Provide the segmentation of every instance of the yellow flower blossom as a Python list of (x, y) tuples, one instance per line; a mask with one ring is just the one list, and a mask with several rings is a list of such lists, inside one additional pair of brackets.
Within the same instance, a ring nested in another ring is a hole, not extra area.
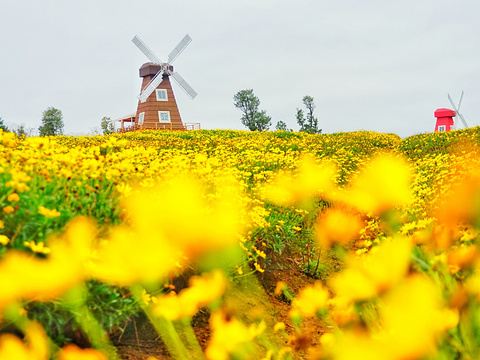
[(350, 301), (363, 300), (370, 298), (389, 288), (399, 282), (405, 275), (408, 269), (411, 249), (411, 244), (401, 238), (393, 241), (388, 241), (379, 246), (374, 248), (367, 254), (351, 258), (347, 262), (347, 268), (332, 279), (332, 284), (337, 295), (350, 300)]
[(225, 179), (225, 186), (217, 191), (218, 198), (213, 203), (202, 197), (203, 186), (201, 182), (183, 177), (157, 184), (157, 189), (142, 189), (125, 199), (125, 208), (129, 218), (130, 226), (120, 226), (112, 229), (107, 240), (102, 243), (98, 251), (98, 257), (91, 265), (91, 274), (98, 279), (125, 286), (137, 282), (153, 282), (166, 276), (187, 261), (191, 261), (209, 251), (217, 251), (238, 245), (238, 235), (242, 230), (241, 216), (245, 213), (238, 201), (238, 195)]
[(412, 173), (408, 164), (403, 158), (396, 158), (390, 155), (378, 155), (373, 159), (358, 177), (354, 179), (350, 189), (340, 198), (346, 203), (366, 213), (379, 214), (387, 210), (406, 205), (410, 203), (412, 199), (412, 194), (410, 188), (412, 177)]
[(0, 261), (0, 289), (0, 310), (9, 303), (23, 299), (45, 300), (55, 298), (68, 289), (82, 282), (85, 278), (84, 264), (89, 258), (91, 245), (94, 236), (93, 225), (83, 218), (78, 218), (69, 225), (65, 234), (60, 238), (51, 239), (49, 243), (51, 250), (48, 259), (40, 259), (21, 252), (11, 251), (7, 252)]
[(7, 245), (9, 243), (10, 239), (5, 235), (0, 234), (0, 244), (5, 245)]
[(25, 331), (26, 339), (26, 344), (16, 336), (9, 334), (4, 334), (0, 335), (0, 359), (31, 360), (49, 360), (47, 337), (44, 330), (38, 323), (32, 322), (27, 324)]
[(316, 315), (319, 310), (326, 309), (328, 305), (328, 300), (330, 296), (328, 291), (321, 283), (317, 282), (314, 286), (308, 286), (302, 289), (298, 295), (294, 299), (292, 305), (292, 310), (298, 310), (305, 317), (312, 317)]
[(274, 328), (274, 332), (278, 332), (284, 330), (286, 326), (284, 322), (279, 322), (275, 324)]
[(233, 358), (242, 358), (248, 354), (248, 347), (246, 345), (257, 336), (259, 335), (258, 331), (253, 331), (234, 317), (230, 316), (227, 317), (225, 313), (218, 311), (211, 314), (210, 323), (212, 331), (212, 335), (206, 350), (205, 355), (208, 360), (225, 360)]
[(191, 317), (197, 313), (199, 309), (209, 304), (222, 296), (226, 288), (226, 279), (224, 273), (220, 270), (216, 270), (211, 273), (192, 277), (189, 282), (190, 286), (182, 291), (177, 295), (169, 295), (157, 297), (152, 309), (153, 313), (157, 316), (161, 316), (171, 320), (178, 320), (184, 317)]
[(68, 344), (62, 348), (58, 356), (58, 360), (106, 360), (108, 359), (105, 354), (98, 350), (87, 348), (83, 349), (73, 344)]
[(18, 202), (20, 199), (19, 195), (17, 193), (13, 193), (11, 194), (7, 197), (7, 199), (8, 201), (13, 202)]
[(51, 210), (46, 208), (42, 206), (39, 206), (38, 209), (39, 214), (43, 215), (47, 217), (53, 218), (58, 217), (61, 215), (57, 210), (53, 209)]
[(267, 198), (275, 203), (285, 205), (299, 202), (303, 202), (310, 199), (316, 195), (320, 195), (326, 197), (330, 196), (334, 188), (334, 181), (337, 170), (336, 166), (330, 162), (324, 162), (321, 164), (317, 164), (312, 156), (305, 156), (300, 163), (297, 174), (279, 174), (274, 181), (266, 186), (265, 190)]
[(3, 212), (7, 214), (11, 214), (11, 213), (15, 212), (15, 209), (11, 206), (7, 206), (3, 208)]
[(255, 261), (254, 266), (255, 268), (258, 272), (263, 273), (265, 270), (261, 268), (261, 266), (256, 262)]
[(51, 249), (45, 246), (44, 242), (39, 242), (37, 245), (33, 240), (29, 242), (24, 242), (24, 246), (25, 246), (31, 249), (34, 253), (49, 254), (51, 251)]
[(359, 218), (351, 213), (340, 209), (332, 208), (327, 210), (319, 217), (315, 228), (317, 240), (321, 248), (329, 248), (333, 243), (337, 243), (341, 245), (345, 245), (359, 236), (359, 232), (363, 225)]

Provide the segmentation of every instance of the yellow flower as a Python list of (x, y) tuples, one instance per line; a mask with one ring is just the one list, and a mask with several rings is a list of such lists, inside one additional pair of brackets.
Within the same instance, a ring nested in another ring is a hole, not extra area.
[(286, 326), (284, 322), (279, 322), (275, 324), (274, 328), (274, 332), (279, 332), (277, 331), (285, 330), (285, 328)]
[(360, 210), (365, 213), (379, 214), (387, 210), (400, 206), (406, 205), (411, 202), (412, 196), (410, 186), (412, 179), (412, 174), (408, 163), (402, 158), (395, 158), (390, 155), (383, 154), (375, 157), (354, 181), (351, 188), (340, 198), (346, 203)]
[(316, 163), (314, 156), (305, 156), (301, 161), (296, 175), (290, 174), (281, 174), (277, 175), (273, 182), (269, 184), (265, 187), (265, 192), (268, 199), (277, 204), (281, 205), (285, 205), (308, 201), (314, 196), (318, 195), (326, 197), (329, 197), (334, 188), (334, 181), (337, 171), (336, 166), (331, 162), (324, 162), (320, 165)]
[(8, 196), (7, 200), (11, 202), (18, 202), (20, 199), (19, 195), (17, 193), (13, 193)]
[(98, 350), (87, 348), (83, 349), (73, 344), (68, 344), (62, 348), (59, 354), (58, 360), (107, 360), (107, 356), (103, 353)]
[(261, 267), (256, 261), (254, 264), (255, 269), (261, 273), (263, 273), (265, 270), (261, 268)]
[(328, 290), (320, 283), (318, 282), (314, 285), (303, 288), (293, 301), (292, 306), (293, 310), (298, 310), (305, 317), (312, 317), (316, 315), (318, 311), (324, 309), (328, 306), (327, 302), (330, 296)]
[(29, 322), (25, 329), (26, 344), (16, 336), (9, 334), (0, 335), (0, 359), (30, 360), (49, 360), (47, 337), (42, 327), (37, 323), (33, 322)]
[(8, 244), (10, 240), (7, 236), (3, 235), (0, 234), (0, 244), (5, 245), (7, 245)]
[(451, 228), (456, 227), (457, 223), (462, 222), (473, 224), (480, 214), (480, 191), (479, 187), (480, 179), (480, 172), (476, 169), (471, 171), (459, 181), (455, 181), (452, 185), (452, 187), (448, 193), (440, 199), (440, 205), (436, 215), (440, 222)]
[(363, 225), (358, 217), (344, 210), (333, 208), (326, 210), (318, 219), (315, 229), (316, 231), (316, 238), (321, 248), (329, 248), (333, 243), (337, 243), (341, 245), (345, 245), (352, 241), (359, 236), (359, 232)]
[(281, 281), (280, 281), (276, 283), (276, 286), (274, 292), (275, 295), (280, 296), (283, 292), (283, 291), (287, 289), (287, 284), (285, 282)]
[(257, 332), (253, 332), (241, 322), (234, 317), (230, 316), (220, 311), (212, 313), (210, 320), (210, 324), (212, 331), (212, 335), (205, 353), (207, 360), (224, 360), (234, 358), (244, 358), (248, 353), (248, 348), (246, 345), (257, 335)]
[(29, 248), (34, 252), (36, 253), (49, 254), (51, 251), (51, 249), (45, 246), (44, 242), (39, 242), (37, 245), (33, 240), (29, 242), (24, 242), (24, 246), (28, 247)]
[(0, 310), (10, 303), (24, 299), (44, 300), (56, 298), (66, 290), (83, 281), (85, 277), (84, 266), (90, 255), (90, 250), (94, 235), (92, 223), (83, 218), (78, 218), (68, 225), (65, 235), (59, 238), (51, 239), (49, 243), (52, 251), (47, 259), (40, 259), (21, 252), (11, 251), (6, 253), (0, 261), (0, 289)]
[(211, 273), (192, 277), (189, 281), (189, 287), (183, 290), (177, 295), (169, 295), (157, 297), (152, 308), (153, 313), (157, 316), (161, 316), (171, 320), (178, 320), (185, 317), (191, 317), (197, 313), (199, 309), (209, 304), (222, 296), (226, 288), (226, 278), (222, 271), (217, 269)]
[(325, 333), (321, 335), (320, 340), (320, 344), (323, 346), (332, 346), (335, 342), (336, 339), (334, 334), (330, 333)]
[(332, 279), (332, 284), (337, 295), (349, 301), (364, 300), (372, 297), (389, 288), (399, 282), (406, 274), (408, 270), (411, 249), (411, 245), (406, 240), (400, 239), (399, 240), (387, 241), (379, 246), (375, 247), (367, 254), (351, 258), (347, 261), (345, 270)]
[(58, 217), (61, 215), (57, 210), (53, 209), (51, 210), (46, 208), (42, 206), (39, 206), (38, 209), (39, 214), (44, 215), (44, 216), (53, 218)]
[(0, 220), (0, 229), (4, 229), (4, 222)]
[(415, 276), (410, 278), (386, 297), (384, 306), (380, 309), (380, 313), (392, 355), (391, 359), (411, 359), (424, 357), (435, 352), (435, 346), (438, 334), (457, 325), (458, 321), (458, 312), (442, 308), (440, 291), (435, 286), (431, 280), (420, 276)]
[(3, 208), (3, 212), (7, 213), (5, 214), (10, 214), (14, 212), (16, 210), (11, 206), (7, 206)]
[(142, 300), (146, 306), (147, 305), (152, 301), (152, 299), (151, 295), (147, 293), (146, 289), (142, 289), (141, 298), (142, 296)]

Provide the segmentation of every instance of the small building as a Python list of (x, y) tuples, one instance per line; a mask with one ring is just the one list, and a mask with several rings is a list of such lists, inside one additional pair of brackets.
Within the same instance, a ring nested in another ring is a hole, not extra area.
[(453, 117), (455, 117), (457, 113), (453, 110), (445, 108), (440, 108), (435, 111), (433, 115), (437, 118), (436, 122), (435, 131), (436, 132), (450, 131), (451, 130), (454, 123)]

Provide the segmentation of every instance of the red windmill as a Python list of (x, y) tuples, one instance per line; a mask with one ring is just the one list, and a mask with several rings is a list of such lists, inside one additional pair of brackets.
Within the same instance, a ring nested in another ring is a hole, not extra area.
[(434, 115), (437, 119), (435, 128), (435, 132), (437, 132), (450, 131), (452, 126), (454, 125), (453, 117), (457, 116), (456, 115), (456, 111), (445, 108), (440, 108), (440, 109), (435, 110)]
[(140, 69), (140, 75), (143, 79), (136, 115), (135, 123), (135, 128), (139, 128), (181, 130), (186, 130), (186, 126), (182, 122), (169, 77), (172, 77), (192, 100), (198, 95), (190, 86), (173, 68), (171, 64), (192, 40), (187, 34), (169, 55), (167, 63), (164, 63), (136, 36), (131, 40), (147, 57), (152, 62), (144, 63)]

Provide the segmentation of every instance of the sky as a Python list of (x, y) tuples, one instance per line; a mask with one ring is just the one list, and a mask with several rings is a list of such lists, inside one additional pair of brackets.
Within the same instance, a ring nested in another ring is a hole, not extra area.
[(0, 116), (9, 127), (23, 126), (34, 131), (40, 126), (43, 111), (52, 106), (63, 112), (66, 135), (91, 134), (99, 130), (101, 119), (105, 116), (115, 119), (136, 112), (141, 83), (139, 67), (148, 60), (130, 40), (137, 34), (159, 58), (166, 62), (168, 54), (187, 33), (193, 40), (173, 64), (176, 70), (199, 94), (193, 101), (173, 82), (173, 87), (183, 122), (200, 124), (203, 129), (246, 129), (241, 123), (242, 112), (233, 106), (233, 97), (239, 90), (252, 89), (260, 101), (260, 106), (272, 119), (272, 130), (280, 119), (294, 130), (298, 130), (295, 115), (298, 108), (304, 108), (302, 100), (305, 95), (312, 96), (316, 105), (315, 114), (324, 133), (366, 130), (398, 134), (403, 137), (433, 131), (435, 126), (434, 111), (439, 108), (452, 108), (447, 93), (458, 103), (461, 92), (465, 91), (460, 110), (470, 127), (480, 125), (480, 2), (476, 0), (410, 0), (396, 1), (374, 0), (168, 0), (62, 0), (0, 0)]

